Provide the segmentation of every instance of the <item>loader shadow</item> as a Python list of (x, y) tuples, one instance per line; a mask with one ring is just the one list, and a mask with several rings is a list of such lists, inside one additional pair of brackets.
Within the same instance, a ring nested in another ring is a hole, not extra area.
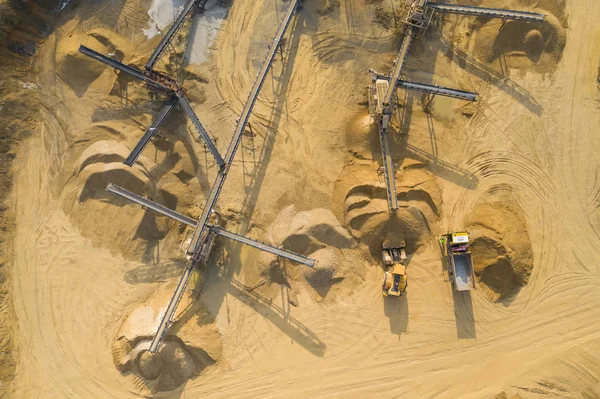
[(408, 331), (409, 309), (408, 304), (408, 290), (400, 297), (383, 297), (384, 313), (389, 319), (391, 333), (400, 336)]

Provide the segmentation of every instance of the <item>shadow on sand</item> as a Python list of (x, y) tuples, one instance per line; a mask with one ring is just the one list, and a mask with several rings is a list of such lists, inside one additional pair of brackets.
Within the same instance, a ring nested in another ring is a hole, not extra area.
[(476, 333), (471, 294), (471, 291), (456, 291), (454, 288), (452, 291), (454, 307), (455, 319), (457, 334), (457, 339), (472, 339), (476, 338)]
[[(448, 277), (447, 281), (451, 284), (456, 327), (458, 339), (476, 339), (476, 332), (471, 293), (470, 291), (457, 291), (454, 286), (451, 280), (452, 276), (450, 272), (451, 267), (447, 258), (448, 257), (442, 255), (442, 267), (444, 276)], [(444, 254), (443, 244), (440, 241), (440, 254)]]
[(408, 290), (400, 297), (383, 297), (384, 313), (389, 319), (390, 325), (390, 333), (400, 336), (408, 331), (408, 319), (409, 315), (408, 298)]

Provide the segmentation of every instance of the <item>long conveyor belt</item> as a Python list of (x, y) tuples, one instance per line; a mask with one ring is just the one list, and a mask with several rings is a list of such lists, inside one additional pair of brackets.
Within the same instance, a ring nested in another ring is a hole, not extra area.
[(196, 254), (200, 248), (201, 244), (201, 238), (211, 212), (217, 200), (224, 183), (242, 137), (242, 134), (245, 128), (261, 88), (263, 84), (276, 52), (282, 38), (289, 24), (298, 2), (298, 0), (292, 0), (280, 25), (277, 33), (269, 49), (267, 56), (255, 81), (238, 122), (225, 157), (225, 166), (219, 172), (212, 187), (202, 214), (198, 221), (192, 240), (188, 249), (188, 254)]
[(163, 52), (183, 23), (186, 18), (191, 12), (195, 6), (203, 7), (206, 4), (207, 0), (188, 0), (183, 9), (171, 26), (170, 28), (161, 40), (159, 44), (155, 49), (153, 53), (145, 66), (146, 69), (149, 70), (153, 69), (155, 64), (161, 56)]
[(507, 20), (523, 20), (535, 22), (543, 22), (545, 18), (545, 15), (540, 13), (527, 12), (511, 10), (490, 8), (471, 6), (429, 2), (426, 6), (440, 12), (476, 16), (482, 16), (494, 18), (501, 18)]
[(192, 227), (196, 226), (196, 222), (195, 220), (164, 206), (150, 200), (143, 198), (138, 195), (111, 183), (107, 186), (106, 190), (112, 193), (127, 199), (133, 202), (166, 216)]
[[(402, 67), (407, 54), (410, 47), (411, 42), (416, 33), (416, 28), (412, 26), (409, 26), (406, 31), (399, 54), (395, 62), (394, 68), (390, 76), (390, 80), (394, 82), (399, 79)], [(390, 84), (387, 90), (383, 99), (382, 103), (384, 107), (389, 107), (396, 89), (394, 85)]]
[(153, 136), (157, 133), (160, 126), (164, 121), (177, 102), (177, 97), (174, 95), (172, 95), (167, 102), (160, 112), (157, 117), (152, 123), (145, 133), (124, 162), (127, 166), (132, 166), (136, 161)]
[(248, 238), (244, 236), (233, 233), (218, 226), (210, 225), (209, 226), (210, 231), (216, 234), (239, 242), (256, 248), (291, 260), (305, 265), (313, 268), (316, 262), (315, 260), (296, 253), (279, 248)]
[(192, 263), (185, 268), (183, 273), (173, 294), (162, 319), (161, 320), (159, 327), (151, 342), (149, 349), (150, 352), (155, 353), (158, 349), (166, 331), (168, 328), (175, 314), (177, 308), (183, 296), (186, 287), (189, 282), (194, 267), (194, 263)]
[[(229, 231), (218, 226), (212, 225), (207, 225), (211, 232), (220, 236), (234, 240), (253, 247), (296, 262), (312, 267), (316, 264), (315, 260), (296, 253), (261, 242)], [(115, 185), (111, 183), (107, 186), (106, 190), (110, 192), (140, 205), (155, 212), (168, 217), (192, 227), (196, 226), (195, 220), (162, 205), (142, 197), (123, 188)]]
[[(470, 101), (476, 101), (477, 97), (477, 93), (460, 90), (432, 84), (426, 84), (398, 79), (396, 82), (396, 87), (408, 90), (423, 92), (438, 95)], [(387, 76), (375, 73), (373, 79), (378, 80), (385, 80), (389, 82), (390, 78)]]
[(394, 170), (389, 139), (388, 129), (379, 122), (379, 134), (382, 153), (384, 173), (387, 191), (388, 204), (391, 211), (396, 211), (398, 208), (398, 203), (395, 182)]
[(81, 53), (119, 70), (127, 73), (158, 88), (166, 90), (171, 91), (171, 89), (164, 85), (145, 76), (143, 72), (136, 68), (129, 66), (117, 61), (112, 59), (89, 48), (80, 44), (79, 51)]
[(175, 93), (185, 113), (189, 116), (200, 135), (203, 141), (206, 145), (213, 156), (219, 167), (219, 169), (223, 167), (225, 163), (212, 140), (206, 131), (193, 110), (191, 105), (181, 90), (175, 91)]
[(443, 87), (444, 86), (431, 85), (420, 83), (413, 82), (402, 80), (397, 80), (396, 87), (402, 88), (410, 90), (423, 92), (454, 98), (460, 99), (468, 101), (476, 101), (477, 94), (473, 92), (469, 92), (461, 90)]

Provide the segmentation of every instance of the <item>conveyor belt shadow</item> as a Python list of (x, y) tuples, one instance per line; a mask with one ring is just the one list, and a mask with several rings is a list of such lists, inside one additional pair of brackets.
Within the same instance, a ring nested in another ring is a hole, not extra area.
[(124, 280), (129, 284), (151, 283), (168, 281), (172, 278), (181, 276), (183, 270), (186, 266), (186, 263), (174, 261), (173, 262), (159, 263), (149, 263), (130, 270), (125, 273)]
[(242, 302), (251, 307), (261, 314), (274, 325), (296, 342), (312, 353), (320, 357), (324, 356), (326, 346), (313, 331), (296, 319), (290, 314), (290, 310), (277, 305), (272, 300), (265, 297), (254, 291), (252, 287), (247, 286), (235, 279), (231, 279), (227, 292), (235, 297)]
[[(272, 79), (277, 82), (274, 86), (274, 97), (276, 101), (272, 108), (271, 114), (267, 120), (260, 120), (261, 125), (266, 126), (266, 132), (259, 157), (253, 156), (252, 171), (248, 175), (244, 164), (244, 178), (246, 195), (241, 209), (241, 213), (244, 217), (239, 229), (239, 234), (244, 234), (246, 233), (256, 206), (256, 202), (262, 186), (273, 150), (278, 129), (283, 113), (282, 109), (286, 101), (286, 97), (284, 93), (290, 81), (294, 61), (297, 54), (300, 38), (303, 31), (303, 11), (299, 10), (288, 28), (289, 36), (284, 46), (284, 55), (280, 62), (284, 63), (279, 77), (274, 77), (272, 68), (271, 73)], [(242, 163), (246, 163), (246, 159), (242, 159)], [(258, 117), (254, 115), (255, 119)]]
[(499, 88), (514, 98), (536, 115), (540, 115), (543, 110), (542, 106), (526, 89), (515, 82), (510, 80), (501, 73), (491, 68), (474, 57), (465, 51), (459, 48), (443, 37), (439, 38), (443, 44), (442, 51), (448, 58), (455, 60), (460, 67), (472, 74), (489, 83), (495, 84)]
[[(323, 357), (326, 350), (326, 345), (313, 331), (291, 315), (289, 304), (286, 309), (287, 298), (283, 291), (288, 288), (285, 283), (280, 285), (282, 292), (281, 298), (282, 306), (275, 304), (273, 300), (262, 295), (256, 291), (256, 287), (250, 287), (235, 279), (231, 270), (228, 266), (231, 262), (232, 252), (226, 251), (221, 247), (218, 251), (220, 258), (215, 262), (219, 270), (211, 272), (206, 283), (220, 290), (218, 300), (227, 304), (224, 300), (228, 293), (246, 305), (254, 309), (297, 343), (316, 356)], [(192, 302), (181, 312), (181, 316), (176, 319), (174, 325), (170, 330), (169, 335), (176, 335), (179, 328), (184, 325), (203, 308)], [(208, 307), (214, 310), (220, 308), (221, 304), (207, 303)], [(199, 323), (204, 324), (215, 320), (206, 320), (206, 316), (198, 319)], [(207, 297), (214, 297), (210, 293)], [(285, 265), (281, 268), (285, 269)]]
[(477, 187), (479, 180), (475, 174), (467, 170), (443, 160), (438, 157), (410, 144), (406, 143), (404, 147), (407, 156), (420, 161), (427, 165), (431, 171), (439, 177), (470, 189), (473, 189)]

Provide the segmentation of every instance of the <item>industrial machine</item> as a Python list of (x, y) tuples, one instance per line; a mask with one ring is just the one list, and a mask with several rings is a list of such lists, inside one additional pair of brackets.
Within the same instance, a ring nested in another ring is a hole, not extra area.
[(407, 258), (405, 248), (405, 240), (397, 238), (395, 239), (387, 239), (382, 242), (382, 258), (385, 270), (383, 279), (382, 288), (383, 296), (392, 296), (399, 297), (404, 293), (407, 287), (406, 264)]
[(389, 135), (390, 121), (397, 107), (396, 94), (397, 88), (425, 93), (429, 99), (424, 107), (427, 108), (435, 96), (443, 96), (470, 101), (476, 101), (476, 93), (429, 84), (409, 81), (401, 79), (403, 66), (413, 39), (421, 29), (427, 29), (432, 17), (435, 12), (452, 14), (457, 14), (490, 18), (499, 18), (503, 20), (518, 20), (543, 23), (545, 16), (539, 13), (528, 12), (472, 6), (465, 6), (434, 2), (426, 0), (405, 1), (400, 11), (403, 21), (403, 40), (392, 70), (389, 74), (381, 74), (372, 69), (368, 70), (372, 75), (372, 83), (368, 88), (369, 112), (374, 119), (378, 127), (382, 156), (382, 166), (384, 174), (390, 212), (396, 212), (398, 208), (398, 202), (395, 181), (394, 163), (392, 158)]
[(460, 291), (466, 291), (476, 289), (471, 254), (468, 247), (469, 239), (468, 232), (456, 232), (444, 234), (440, 241), (442, 245), (442, 251), (448, 260), (450, 277), (455, 290)]
[(188, 0), (183, 10), (145, 67), (145, 71), (123, 64), (84, 46), (80, 46), (79, 51), (84, 54), (145, 82), (151, 86), (166, 92), (169, 96), (165, 106), (126, 161), (131, 167), (141, 152), (172, 108), (177, 102), (188, 115), (199, 132), (208, 149), (213, 155), (218, 166), (217, 175), (209, 192), (202, 214), (198, 219), (194, 219), (113, 184), (107, 185), (107, 191), (190, 227), (193, 231), (185, 251), (190, 263), (185, 268), (166, 309), (162, 314), (160, 323), (148, 349), (152, 353), (156, 353), (161, 345), (166, 332), (173, 322), (178, 305), (182, 298), (193, 271), (197, 265), (206, 265), (217, 236), (233, 240), (309, 267), (314, 267), (316, 263), (314, 259), (228, 231), (219, 225), (218, 216), (214, 209), (241, 141), (244, 130), (248, 122), (260, 91), (287, 29), (298, 5), (299, 0), (291, 0), (284, 15), (274, 39), (268, 49), (266, 58), (255, 80), (238, 121), (225, 156), (222, 157), (211, 138), (201, 124), (185, 95), (184, 91), (175, 80), (153, 69), (156, 62), (165, 49), (184, 19), (191, 14), (194, 6), (203, 7), (207, 0)]

